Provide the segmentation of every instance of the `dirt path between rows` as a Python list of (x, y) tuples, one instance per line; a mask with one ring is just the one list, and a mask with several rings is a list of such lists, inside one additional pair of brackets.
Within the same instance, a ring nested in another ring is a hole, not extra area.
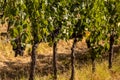
[[(23, 75), (27, 77), (29, 73), (30, 60), (30, 56), (26, 55), (22, 57), (15, 57), (17, 58), (12, 57), (6, 58), (6, 57), (1, 55), (0, 64), (0, 78), (3, 80), (14, 80), (16, 77), (19, 78)], [(57, 63), (58, 71), (61, 73), (65, 72), (70, 69), (70, 55), (72, 43), (72, 39), (71, 41), (67, 42), (60, 41), (58, 45)], [(46, 50), (44, 54), (43, 52), (38, 54), (37, 53), (37, 58), (36, 73), (40, 75), (41, 76), (47, 75), (52, 73), (52, 48), (48, 49), (47, 48), (47, 52)], [(78, 42), (75, 49), (75, 53), (76, 65), (77, 63), (80, 68), (81, 64), (84, 64), (85, 61), (88, 61), (89, 56), (87, 47), (84, 41), (82, 42)], [(118, 46), (117, 47), (114, 49), (118, 50), (120, 49)], [(117, 48), (118, 47), (118, 49)]]

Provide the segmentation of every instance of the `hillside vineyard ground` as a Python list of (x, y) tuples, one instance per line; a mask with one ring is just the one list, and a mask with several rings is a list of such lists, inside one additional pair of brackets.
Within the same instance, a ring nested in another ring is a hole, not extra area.
[(0, 0), (0, 80), (120, 80), (120, 49), (120, 0)]

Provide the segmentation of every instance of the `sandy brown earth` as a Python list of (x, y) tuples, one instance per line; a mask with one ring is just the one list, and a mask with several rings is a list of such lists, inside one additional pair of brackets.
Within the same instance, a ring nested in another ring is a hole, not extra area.
[[(7, 80), (11, 80), (17, 77), (19, 78), (20, 76), (25, 75), (23, 76), (28, 76), (30, 63), (31, 59), (30, 58), (30, 54), (29, 56), (27, 52), (26, 54), (26, 50), (24, 56), (20, 57), (22, 56), (14, 57), (14, 52), (13, 52), (9, 42), (7, 44), (6, 39), (7, 38), (2, 38), (4, 39), (0, 40), (0, 78), (3, 79), (3, 78)], [(49, 75), (47, 74), (52, 73), (52, 47), (48, 47), (50, 46), (46, 43), (41, 43), (38, 48), (37, 50), (38, 54), (37, 52), (37, 58), (36, 73), (41, 73), (41, 77), (43, 75)], [(67, 41), (60, 40), (58, 44), (57, 51), (57, 66), (60, 72), (63, 72), (69, 69), (70, 65), (70, 56), (71, 48), (73, 40), (70, 40), (66, 42)], [(75, 49), (75, 53), (79, 53), (81, 54), (86, 52), (87, 50), (87, 48), (84, 39), (82, 42), (78, 42)], [(2, 32), (6, 32), (7, 30), (7, 24), (2, 24), (4, 25), (0, 25), (0, 33)]]
[[(6, 56), (1, 54), (3, 54), (0, 50), (0, 75), (1, 79), (4, 78), (4, 80), (8, 80), (9, 79), (10, 80), (21, 77), (23, 75), (27, 77), (29, 73), (30, 61), (31, 61), (30, 57), (31, 56), (27, 54), (26, 52), (24, 56), (22, 56), (14, 57), (14, 53), (11, 54), (13, 55)], [(38, 48), (37, 51), (38, 51), (37, 56), (37, 62), (36, 69), (36, 73), (41, 75), (42, 76), (47, 75), (52, 73), (52, 47), (48, 47), (50, 46), (46, 43), (41, 43)], [(57, 51), (58, 52), (57, 55), (57, 63), (58, 71), (62, 73), (67, 71), (68, 69), (69, 71), (70, 65), (70, 56), (71, 48), (73, 40), (65, 41), (60, 40), (58, 44)], [(88, 51), (84, 38), (83, 40), (77, 43), (75, 50), (75, 56), (76, 62), (79, 67), (80, 67), (82, 63), (83, 64), (86, 62), (84, 61), (89, 61), (88, 58), (90, 58), (89, 53), (88, 55)], [(118, 46), (114, 46), (114, 49), (117, 51), (119, 51), (120, 47)], [(6, 77), (7, 79), (5, 79)]]
[[(23, 75), (27, 77), (29, 73), (30, 61), (31, 61), (30, 56), (31, 55), (29, 55), (25, 52), (24, 56), (20, 57), (22, 56), (14, 57), (14, 51), (13, 53), (11, 46), (10, 48), (9, 43), (4, 43), (4, 40), (0, 40), (0, 79), (5, 80), (13, 80), (17, 77), (18, 78), (22, 76)], [(37, 51), (37, 58), (36, 73), (40, 75), (41, 76), (47, 75), (52, 73), (52, 47), (48, 47), (50, 46), (46, 43), (41, 43), (38, 48)], [(70, 66), (70, 56), (71, 48), (73, 40), (70, 40), (66, 42), (67, 41), (60, 40), (57, 47), (57, 64), (58, 70), (60, 73), (67, 72), (65, 71), (69, 70)], [(81, 40), (83, 41), (78, 42), (75, 48), (75, 56), (76, 62), (79, 68), (83, 63), (84, 65), (85, 61), (90, 61), (87, 59), (91, 57), (90, 56), (88, 52), (87, 45), (86, 47), (85, 39)], [(118, 52), (120, 50), (120, 46), (114, 46), (114, 52)], [(0, 32), (2, 31), (6, 31), (6, 27), (2, 28), (4, 27), (0, 25)], [(6, 53), (8, 54), (6, 57)]]
[[(0, 77), (4, 78), (6, 77), (12, 79), (14, 79), (16, 77), (21, 77), (19, 76), (24, 75), (28, 76), (30, 63), (31, 59), (30, 60), (30, 55), (27, 55), (25, 52), (25, 55), (21, 57), (22, 56), (14, 57), (13, 52), (11, 57), (11, 55), (6, 57), (4, 54), (3, 56), (1, 52), (0, 55), (1, 53), (0, 58), (1, 58), (0, 61)], [(49, 75), (47, 74), (52, 73), (52, 47), (48, 47), (50, 46), (46, 43), (41, 43), (43, 44), (40, 44), (37, 50), (38, 50), (37, 56), (37, 60), (36, 73), (41, 73), (41, 77), (43, 75)], [(70, 40), (67, 42), (60, 40), (62, 41), (59, 41), (57, 49), (58, 54), (57, 55), (57, 66), (60, 72), (64, 72), (68, 70), (70, 67), (70, 55), (72, 43), (73, 40)], [(75, 51), (77, 53), (81, 53), (81, 54), (85, 52), (87, 48), (85, 43), (84, 42), (83, 40), (82, 42), (78, 42), (76, 46)]]

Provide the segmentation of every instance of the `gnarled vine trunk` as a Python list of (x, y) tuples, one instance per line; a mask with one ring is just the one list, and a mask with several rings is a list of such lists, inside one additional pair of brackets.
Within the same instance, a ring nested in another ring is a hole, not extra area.
[(95, 71), (95, 67), (96, 69), (95, 64), (95, 58), (93, 57), (91, 57), (92, 63), (92, 73), (96, 72)]
[(111, 69), (112, 67), (112, 62), (113, 50), (114, 39), (114, 35), (112, 33), (110, 36), (110, 43), (109, 56), (109, 62), (108, 60), (109, 64), (108, 68)]
[(32, 49), (31, 60), (30, 71), (29, 80), (34, 80), (35, 69), (36, 65), (36, 49), (38, 44), (33, 44)]
[(92, 48), (91, 50), (91, 44), (89, 39), (86, 40), (87, 46), (90, 50), (91, 57), (92, 67), (92, 73), (96, 72), (95, 71), (95, 67), (96, 69), (95, 64), (95, 58), (96, 56), (94, 51), (93, 50)]
[(57, 80), (57, 68), (56, 63), (57, 61), (56, 60), (57, 48), (57, 42), (54, 42), (53, 47), (53, 73), (54, 71), (53, 75), (53, 79), (56, 80)]
[(77, 41), (76, 37), (73, 42), (73, 44), (71, 50), (71, 76), (70, 80), (74, 80), (75, 71), (74, 64), (75, 58), (74, 49), (77, 42)]

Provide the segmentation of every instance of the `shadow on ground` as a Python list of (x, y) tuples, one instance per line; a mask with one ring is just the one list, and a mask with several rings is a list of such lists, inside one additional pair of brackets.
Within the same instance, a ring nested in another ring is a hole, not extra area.
[[(11, 61), (10, 60), (2, 62), (6, 65), (4, 67), (0, 68), (0, 76), (1, 80), (19, 80), (21, 76), (22, 77), (24, 74), (24, 77), (28, 77), (29, 73), (30, 60), (29, 60), (25, 62), (21, 61), (23, 60)], [(37, 59), (36, 72), (38, 74), (41, 76), (45, 76), (46, 75), (51, 74), (53, 73), (52, 66), (52, 55), (46, 55), (48, 56), (43, 55), (39, 55), (41, 54), (37, 55)], [(70, 68), (70, 54), (62, 53), (58, 53), (57, 56), (57, 64), (58, 72), (61, 73), (68, 71)], [(76, 60), (75, 64), (78, 66), (76, 67), (79, 67), (80, 69), (81, 65), (88, 63), (90, 63), (90, 55), (87, 49), (85, 50), (87, 51), (75, 51), (75, 62)], [(120, 48), (116, 49), (119, 50)], [(22, 57), (21, 58), (22, 60)]]

